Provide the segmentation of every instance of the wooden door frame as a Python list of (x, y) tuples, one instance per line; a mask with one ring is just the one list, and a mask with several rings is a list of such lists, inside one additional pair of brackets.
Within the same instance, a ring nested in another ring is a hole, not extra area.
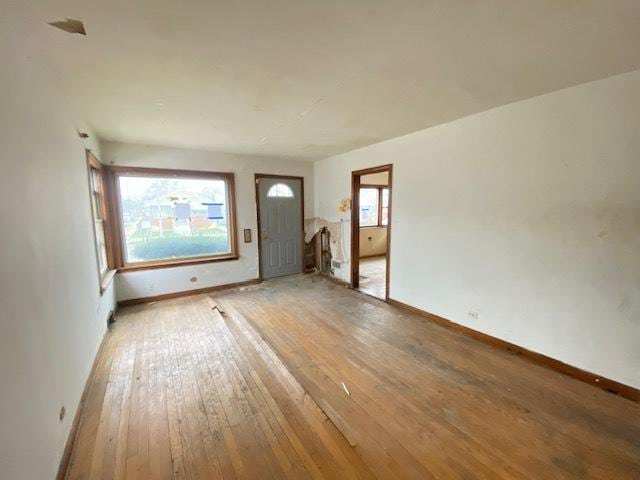
[(301, 260), (302, 272), (304, 272), (304, 254), (305, 242), (304, 219), (304, 177), (300, 176), (296, 176), (272, 174), (255, 173), (254, 178), (256, 205), (257, 231), (257, 236), (256, 234), (258, 248), (259, 280), (263, 280), (261, 236), (260, 202), (259, 193), (259, 180), (262, 178), (300, 180), (301, 184), (300, 205), (301, 203), (301, 248), (300, 252)]
[(351, 196), (352, 200), (351, 217), (351, 286), (355, 289), (359, 288), (359, 276), (360, 250), (359, 239), (360, 235), (359, 202), (359, 190), (361, 186), (361, 177), (365, 175), (384, 172), (388, 172), (388, 185), (389, 191), (388, 214), (387, 235), (386, 269), (385, 276), (385, 301), (389, 299), (390, 270), (392, 215), (392, 194), (393, 164), (384, 165), (353, 171), (351, 177)]

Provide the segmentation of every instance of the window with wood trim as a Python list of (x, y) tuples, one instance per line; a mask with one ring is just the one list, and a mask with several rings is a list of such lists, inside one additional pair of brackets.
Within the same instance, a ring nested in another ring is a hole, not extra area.
[(119, 238), (118, 246), (121, 268), (154, 267), (237, 258), (237, 243), (235, 230), (234, 189), (234, 177), (232, 173), (217, 173), (135, 168), (113, 167), (115, 201), (117, 205)]
[(380, 225), (384, 226), (388, 226), (388, 220), (389, 198), (389, 188), (380, 188)]
[(110, 248), (109, 237), (109, 215), (106, 198), (106, 181), (105, 177), (106, 173), (105, 167), (98, 161), (92, 153), (87, 151), (87, 163), (89, 180), (90, 198), (93, 223), (95, 247), (96, 252), (99, 277), (101, 285), (109, 273), (114, 267)]
[(389, 187), (383, 186), (362, 186), (360, 189), (359, 203), (360, 213), (359, 211), (360, 227), (373, 227), (388, 226)]

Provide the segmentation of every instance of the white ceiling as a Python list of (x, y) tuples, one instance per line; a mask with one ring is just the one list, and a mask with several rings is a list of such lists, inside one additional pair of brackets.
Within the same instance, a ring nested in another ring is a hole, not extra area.
[[(19, 35), (14, 44), (40, 61), (50, 63), (80, 105), (87, 122), (102, 139), (117, 141), (187, 147), (311, 160), (360, 147), (550, 91), (640, 68), (640, 1), (636, 0), (312, 0), (175, 0), (15, 0), (11, 10)], [(87, 37), (65, 33), (46, 24), (67, 17), (84, 20)]]

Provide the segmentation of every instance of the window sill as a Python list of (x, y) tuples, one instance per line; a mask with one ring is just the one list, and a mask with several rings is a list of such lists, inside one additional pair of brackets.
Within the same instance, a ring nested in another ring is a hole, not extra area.
[(170, 268), (184, 266), (188, 266), (200, 264), (230, 261), (238, 260), (240, 256), (233, 254), (228, 255), (212, 257), (204, 257), (181, 260), (150, 262), (126, 265), (117, 269), (118, 272), (126, 272), (142, 270), (157, 269)]
[(389, 226), (387, 225), (368, 225), (366, 226), (361, 226), (358, 228), (363, 229), (367, 229), (382, 228), (386, 228)]
[(117, 272), (116, 268), (111, 270), (107, 271), (101, 280), (100, 291), (100, 295), (103, 295), (106, 290), (108, 289), (114, 278)]

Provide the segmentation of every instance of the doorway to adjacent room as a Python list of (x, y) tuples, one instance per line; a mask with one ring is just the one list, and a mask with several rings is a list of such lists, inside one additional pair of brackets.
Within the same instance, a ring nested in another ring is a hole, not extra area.
[(388, 298), (390, 251), (391, 216), (392, 164), (352, 172), (352, 229), (351, 252), (352, 264), (351, 279), (353, 288), (375, 297), (385, 300)]

